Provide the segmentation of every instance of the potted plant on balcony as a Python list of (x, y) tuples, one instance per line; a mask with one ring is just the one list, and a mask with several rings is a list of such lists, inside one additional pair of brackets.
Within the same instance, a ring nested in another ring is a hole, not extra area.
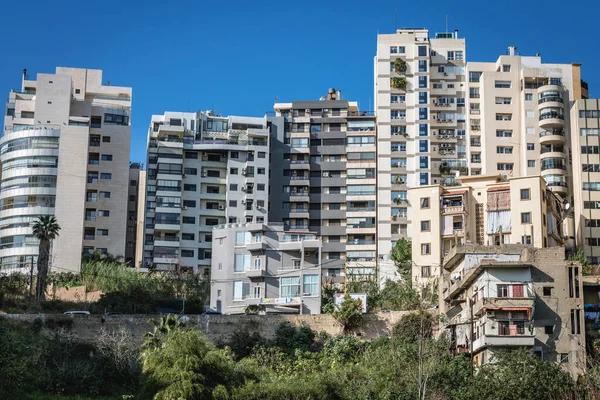
[(398, 73), (404, 74), (407, 70), (407, 64), (403, 59), (399, 58), (397, 58), (394, 62), (394, 70), (397, 74)]
[[(400, 185), (405, 183), (403, 179), (398, 176), (396, 176), (394, 180), (394, 184), (398, 184)], [(399, 163), (397, 167), (400, 167)]]
[(395, 89), (405, 89), (407, 85), (407, 81), (405, 77), (392, 77), (391, 80), (391, 87)]

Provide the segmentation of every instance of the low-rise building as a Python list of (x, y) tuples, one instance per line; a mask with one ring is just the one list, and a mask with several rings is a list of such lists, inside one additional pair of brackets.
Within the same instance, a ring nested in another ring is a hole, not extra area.
[(410, 236), (412, 240), (413, 267), (412, 274), (416, 284), (425, 285), (441, 274), (441, 264), (444, 257), (456, 246), (470, 243), (482, 245), (525, 244), (540, 248), (564, 245), (563, 222), (565, 218), (562, 199), (549, 189), (544, 179), (538, 176), (506, 179), (500, 175), (458, 177), (459, 187), (445, 188), (439, 185), (419, 187), (409, 189), (409, 201), (414, 205), (413, 210)]
[(584, 292), (580, 264), (566, 260), (563, 246), (542, 249), (524, 245), (512, 245), (493, 246), (469, 244), (453, 248), (444, 259), (440, 301), (440, 311), (447, 316), (446, 326), (454, 353), (469, 353), (477, 365), (493, 362), (499, 351), (526, 347), (545, 360), (560, 364), (575, 377), (582, 374), (586, 366), (584, 316)]
[(266, 312), (295, 312), (303, 314), (319, 314), (321, 303), (321, 240), (313, 233), (306, 231), (286, 231), (282, 223), (248, 223), (219, 225), (213, 229), (211, 277), (211, 308), (226, 314), (243, 313), (249, 305), (264, 306)]

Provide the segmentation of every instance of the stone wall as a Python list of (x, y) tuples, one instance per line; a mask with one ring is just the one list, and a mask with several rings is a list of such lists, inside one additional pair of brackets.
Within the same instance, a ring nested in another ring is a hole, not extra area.
[[(233, 315), (189, 315), (188, 326), (202, 330), (211, 340), (226, 339), (235, 331), (239, 329), (255, 332), (268, 339), (273, 338), (276, 330), (280, 324), (287, 321), (296, 326), (306, 324), (315, 331), (319, 332), (324, 331), (331, 335), (341, 334), (342, 328), (330, 314), (314, 315), (278, 314), (261, 316)], [(107, 317), (100, 315), (25, 314), (2, 314), (0, 317), (29, 322), (33, 322), (36, 318), (40, 318), (47, 322), (45, 326), (53, 326), (64, 327), (82, 340), (88, 341), (94, 339), (102, 329), (113, 331), (125, 328), (131, 332), (135, 337), (141, 340), (144, 334), (152, 331), (154, 326), (152, 320), (158, 319), (159, 315), (123, 315)], [(381, 336), (390, 335), (392, 327), (407, 311), (397, 311), (388, 313), (364, 314), (361, 326), (354, 330), (354, 334), (366, 340), (371, 340)]]

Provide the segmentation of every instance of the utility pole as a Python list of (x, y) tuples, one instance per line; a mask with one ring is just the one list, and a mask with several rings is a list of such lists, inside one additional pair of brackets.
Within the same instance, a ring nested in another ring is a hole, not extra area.
[(470, 344), (470, 355), (471, 353), (470, 372), (472, 378), (473, 376), (474, 371), (473, 348), (473, 327), (474, 323), (473, 318), (473, 303), (472, 299), (469, 299), (470, 313), (470, 339), (471, 337)]
[(347, 265), (346, 258), (344, 258), (344, 296), (348, 295), (347, 294)]
[(30, 284), (29, 293), (31, 298), (34, 295), (32, 294), (33, 288), (33, 273), (34, 269), (33, 260), (33, 256), (30, 256)]

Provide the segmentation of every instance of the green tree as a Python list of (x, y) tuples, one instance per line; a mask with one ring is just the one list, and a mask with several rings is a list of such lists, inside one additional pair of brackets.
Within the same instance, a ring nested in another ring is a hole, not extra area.
[(582, 268), (582, 274), (585, 275), (589, 275), (593, 274), (593, 268), (590, 262), (585, 255), (583, 251), (579, 250), (577, 252), (569, 257), (569, 260), (579, 262)]
[(60, 227), (55, 216), (44, 215), (38, 217), (38, 219), (33, 223), (32, 228), (33, 235), (39, 240), (39, 249), (37, 267), (37, 274), (36, 297), (39, 300), (44, 300), (46, 290), (48, 275), (48, 268), (50, 256), (50, 247), (51, 241), (59, 235)]
[(391, 254), (390, 257), (394, 262), (396, 266), (398, 271), (405, 279), (410, 278), (412, 270), (412, 246), (411, 242), (403, 238), (396, 242)]
[(123, 256), (115, 256), (110, 253), (106, 252), (102, 252), (96, 249), (93, 253), (84, 252), (82, 255), (82, 264), (98, 262), (115, 263), (123, 263)]
[(343, 326), (343, 330), (345, 333), (359, 325), (362, 319), (362, 303), (360, 299), (355, 299), (351, 298), (349, 294), (346, 294), (343, 301), (338, 309), (336, 309), (333, 313), (334, 318)]
[(226, 398), (228, 389), (240, 385), (242, 376), (236, 369), (234, 361), (224, 350), (220, 350), (208, 342), (204, 334), (199, 331), (175, 328), (168, 332), (160, 347), (147, 346), (142, 355), (142, 366), (146, 381), (145, 386), (146, 394), (157, 400), (188, 399), (208, 399), (213, 398), (213, 394), (221, 398)]

